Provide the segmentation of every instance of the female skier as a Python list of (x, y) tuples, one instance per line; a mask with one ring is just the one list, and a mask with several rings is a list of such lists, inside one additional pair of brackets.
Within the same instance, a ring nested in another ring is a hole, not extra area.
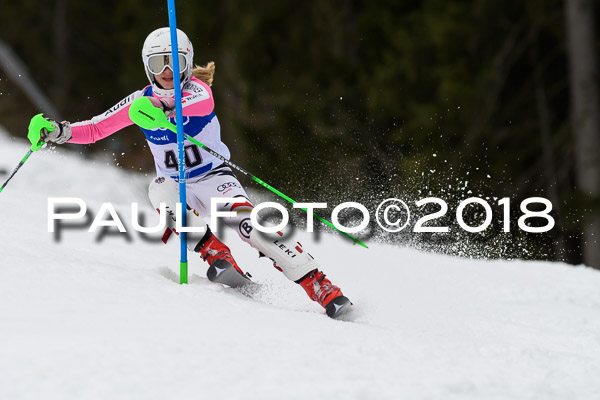
[[(306, 292), (310, 298), (323, 306), (330, 317), (335, 318), (349, 311), (353, 306), (337, 286), (333, 285), (318, 268), (316, 261), (304, 250), (299, 242), (291, 243), (281, 234), (274, 240), (252, 227), (249, 214), (253, 206), (244, 189), (229, 167), (218, 159), (196, 145), (186, 140), (184, 145), (185, 149), (187, 205), (196, 211), (188, 225), (204, 225), (203, 218), (210, 213), (211, 198), (226, 197), (240, 199), (234, 203), (219, 203), (217, 211), (235, 211), (235, 217), (225, 217), (224, 223), (238, 232), (241, 239), (272, 260), (275, 267), (289, 279), (299, 284)], [(146, 95), (154, 106), (164, 111), (173, 123), (175, 110), (173, 68), (169, 28), (161, 28), (150, 33), (143, 44), (142, 55), (145, 72), (150, 84), (143, 89), (132, 93), (107, 111), (86, 121), (74, 123), (52, 121), (56, 128), (52, 130), (43, 128), (29, 134), (30, 139), (37, 144), (37, 139), (58, 144), (69, 143), (86, 144), (93, 143), (133, 124), (128, 113), (131, 102)], [(182, 110), (185, 132), (228, 159), (230, 155), (228, 148), (221, 140), (219, 122), (214, 111), (214, 103), (211, 88), (215, 66), (212, 61), (204, 67), (193, 66), (193, 45), (185, 34), (178, 29), (177, 34), (182, 97)], [(154, 158), (157, 176), (149, 186), (149, 199), (156, 210), (165, 202), (168, 215), (174, 216), (175, 205), (179, 200), (178, 179), (177, 141), (176, 134), (165, 129), (142, 129)], [(212, 281), (236, 286), (244, 283), (245, 275), (232, 256), (229, 248), (214, 235), (207, 225), (203, 238), (189, 249), (198, 253), (210, 265), (206, 275)]]

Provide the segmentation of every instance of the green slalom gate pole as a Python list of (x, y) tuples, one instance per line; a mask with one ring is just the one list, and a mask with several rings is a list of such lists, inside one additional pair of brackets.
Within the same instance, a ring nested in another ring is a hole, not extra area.
[[(130, 119), (136, 124), (143, 128), (147, 129), (166, 128), (176, 133), (176, 128), (165, 116), (164, 111), (154, 106), (148, 98), (144, 96), (134, 101), (131, 105), (129, 111)], [(239, 171), (264, 187), (293, 204), (298, 202), (291, 198), (254, 175), (248, 172), (227, 159), (220, 154), (188, 135), (184, 133), (185, 137), (191, 142), (199, 146), (231, 167)], [(338, 231), (350, 239), (355, 243), (367, 248), (366, 244), (355, 238), (347, 233), (340, 230), (330, 222), (315, 213), (312, 214), (322, 222)], [(306, 212), (308, 213), (307, 209), (301, 208)]]
[[(179, 158), (178, 162), (179, 170), (179, 186), (180, 202), (182, 207), (181, 224), (182, 228), (186, 226), (186, 217), (187, 203), (186, 196), (185, 157), (183, 123), (181, 98), (182, 98), (181, 90), (180, 73), (174, 71), (180, 71), (179, 64), (175, 6), (175, 0), (168, 0), (168, 11), (171, 40), (173, 71), (173, 75), (175, 94), (176, 120), (176, 128), (173, 132), (177, 133), (178, 153)], [(180, 284), (188, 284), (187, 242), (187, 232), (180, 232), (181, 255), (180, 256)]]

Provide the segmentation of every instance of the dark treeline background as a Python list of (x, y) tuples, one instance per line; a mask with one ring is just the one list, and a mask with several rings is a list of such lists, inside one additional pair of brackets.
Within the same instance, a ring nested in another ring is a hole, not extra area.
[[(443, 198), (451, 206), (447, 216), (435, 222), (456, 225), (453, 213), (459, 201), (472, 195), (486, 199), (494, 210), (494, 228), (483, 234), (456, 234), (447, 238), (405, 233), (399, 238), (469, 256), (469, 249), (488, 249), (474, 255), (562, 260), (600, 267), (597, 246), (599, 178), (593, 145), (600, 133), (584, 121), (598, 115), (597, 82), (594, 69), (598, 42), (592, 27), (597, 13), (596, 1), (559, 0), (387, 1), (228, 1), (207, 2), (177, 0), (178, 25), (194, 43), (196, 64), (215, 61), (217, 67), (213, 90), (224, 137), (236, 162), (297, 200), (322, 201), (334, 206), (343, 201), (358, 201), (374, 209), (380, 201), (393, 196), (409, 201), (430, 196)], [(73, 0), (37, 1), (3, 2), (0, 18), (0, 39), (20, 57), (35, 80), (65, 119), (73, 122), (91, 118), (147, 84), (141, 59), (141, 46), (149, 31), (168, 25), (166, 1), (123, 0), (86, 2)], [(140, 131), (132, 126), (97, 144), (70, 148), (91, 156), (97, 153), (109, 155), (122, 169), (151, 172), (153, 163)], [(0, 123), (14, 135), (24, 137), (30, 117), (39, 112), (15, 82), (0, 69)], [(546, 234), (524, 234), (516, 225), (521, 200), (534, 196), (548, 197), (558, 226)], [(499, 233), (502, 211), (496, 201), (505, 197), (511, 198), (511, 234)], [(578, 79), (570, 65), (588, 65), (576, 60), (583, 55), (590, 64), (592, 80)], [(572, 123), (577, 104), (585, 104), (593, 110)], [(571, 32), (583, 29), (595, 51), (585, 49), (585, 41)], [(583, 80), (586, 93), (581, 94), (574, 83)], [(592, 96), (579, 102), (571, 101), (578, 96)], [(470, 212), (474, 225), (481, 216)]]

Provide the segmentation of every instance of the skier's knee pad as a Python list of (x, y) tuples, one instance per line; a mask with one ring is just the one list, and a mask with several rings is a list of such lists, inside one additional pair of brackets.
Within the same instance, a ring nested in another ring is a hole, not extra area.
[(250, 215), (254, 207), (250, 201), (245, 196), (235, 196), (236, 202), (223, 204), (219, 211), (227, 211), (235, 213), (235, 215), (227, 217), (222, 217), (223, 222), (229, 227), (235, 230), (243, 241), (250, 243), (250, 234), (253, 229), (252, 226)]
[(161, 176), (154, 179), (149, 186), (148, 193), (151, 203), (156, 210), (160, 209), (160, 203), (165, 203), (169, 209), (175, 211), (175, 205), (179, 200), (179, 192), (178, 183), (168, 177), (163, 177)]
[[(165, 210), (167, 214), (172, 222), (176, 222), (176, 205), (179, 201), (179, 188), (178, 183), (171, 178), (161, 176), (154, 179), (149, 186), (149, 198), (154, 208), (158, 211), (160, 210), (160, 204), (165, 202)], [(186, 227), (203, 227), (207, 225), (205, 221), (196, 211), (188, 207), (186, 214)], [(203, 232), (196, 234), (202, 236)]]
[(250, 244), (266, 256), (273, 260), (275, 264), (289, 280), (296, 281), (318, 267), (318, 264), (310, 254), (304, 250), (299, 242), (292, 242), (288, 239), (283, 239), (283, 235), (279, 233), (269, 234), (261, 232), (256, 229), (252, 229), (249, 239)]

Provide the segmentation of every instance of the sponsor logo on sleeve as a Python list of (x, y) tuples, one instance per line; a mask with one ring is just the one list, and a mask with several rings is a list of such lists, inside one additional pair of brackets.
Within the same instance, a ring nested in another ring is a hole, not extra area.
[(125, 98), (115, 105), (105, 112), (104, 116), (106, 117), (107, 116), (118, 111), (120, 109), (132, 102), (134, 95), (129, 95), (129, 96)]

